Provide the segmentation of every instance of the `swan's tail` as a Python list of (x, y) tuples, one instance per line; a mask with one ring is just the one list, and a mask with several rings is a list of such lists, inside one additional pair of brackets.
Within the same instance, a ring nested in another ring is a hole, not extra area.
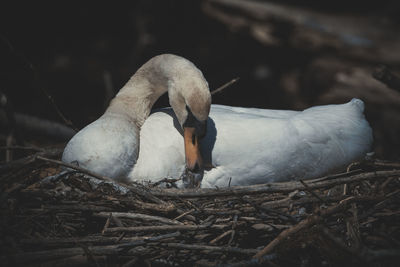
[(360, 111), (362, 113), (364, 112), (365, 106), (363, 101), (357, 98), (353, 98), (349, 103), (352, 105), (356, 106)]
[(363, 101), (354, 97), (347, 105), (351, 106), (354, 111), (348, 113), (349, 117), (348, 118), (353, 128), (348, 128), (348, 137), (345, 141), (343, 145), (352, 147), (352, 149), (350, 152), (351, 157), (355, 160), (365, 156), (367, 152), (371, 152), (373, 140), (373, 134), (372, 129), (370, 125), (366, 119), (364, 114), (365, 106)]
[[(371, 151), (373, 140), (372, 130), (364, 115), (364, 102), (359, 99), (353, 98), (350, 102), (338, 105), (330, 105), (313, 107), (304, 111), (303, 114), (307, 114), (303, 119), (310, 127), (309, 141), (310, 145), (323, 145), (320, 147), (327, 147), (324, 145), (329, 145), (330, 149), (330, 159), (336, 158), (332, 162), (337, 162), (338, 166), (331, 167), (342, 167), (347, 164), (365, 157), (366, 154)], [(326, 138), (318, 138), (320, 137), (328, 137)]]

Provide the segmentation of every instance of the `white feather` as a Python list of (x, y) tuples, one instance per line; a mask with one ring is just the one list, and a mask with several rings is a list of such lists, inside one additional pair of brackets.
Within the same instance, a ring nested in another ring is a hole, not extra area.
[[(287, 180), (313, 178), (342, 168), (353, 161), (363, 157), (370, 149), (372, 142), (372, 131), (363, 114), (364, 104), (360, 99), (354, 99), (347, 104), (312, 107), (301, 112), (294, 111), (271, 110), (213, 105), (209, 114), (211, 98), (208, 85), (201, 72), (189, 61), (181, 57), (167, 54), (154, 57), (142, 66), (132, 77), (112, 101), (105, 114), (76, 134), (67, 145), (61, 159), (66, 162), (78, 162), (79, 165), (92, 171), (116, 179), (127, 178), (137, 181), (157, 181), (168, 177), (177, 178), (184, 172), (186, 163), (181, 126), (188, 117), (187, 106), (198, 120), (207, 120), (207, 134), (201, 142), (201, 153), (207, 165), (216, 167), (204, 172), (201, 187), (227, 186), (232, 185), (245, 185)], [(149, 116), (152, 105), (167, 90), (172, 108), (164, 109)]]
[[(353, 161), (361, 158), (370, 150), (372, 142), (372, 131), (362, 112), (362, 100), (354, 99), (348, 103), (340, 105), (332, 105), (313, 107), (301, 112), (289, 111), (239, 108), (212, 104), (208, 122), (207, 134), (201, 142), (201, 151), (205, 161), (211, 163), (216, 167), (205, 172), (201, 187), (228, 186), (230, 180), (232, 185), (245, 185), (288, 180), (314, 178), (342, 168)], [(151, 114), (142, 127), (140, 134), (140, 141), (141, 147), (138, 160), (129, 177), (133, 180), (157, 181), (166, 177), (179, 177), (183, 172), (185, 165), (183, 138), (172, 109), (165, 109), (161, 111)]]

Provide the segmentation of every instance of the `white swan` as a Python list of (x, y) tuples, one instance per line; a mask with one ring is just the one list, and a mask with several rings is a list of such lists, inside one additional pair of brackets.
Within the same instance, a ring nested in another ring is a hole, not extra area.
[[(187, 140), (185, 148), (186, 154), (186, 165), (189, 170), (200, 170), (201, 161), (197, 140), (205, 131), (205, 127), (211, 103), (211, 95), (206, 81), (201, 72), (189, 61), (181, 57), (169, 54), (165, 54), (154, 57), (142, 66), (132, 77), (111, 102), (104, 114), (98, 119), (79, 131), (68, 143), (64, 150), (62, 157), (63, 162), (77, 162), (80, 166), (115, 179), (125, 179), (131, 171), (137, 168), (143, 169), (164, 163), (151, 162), (153, 163), (138, 161), (139, 150), (143, 152), (145, 144), (142, 148), (142, 139), (152, 141), (140, 134), (140, 129), (148, 116), (155, 101), (164, 93), (168, 91), (171, 106), (178, 119), (180, 126), (184, 128), (185, 136)], [(153, 135), (159, 135), (167, 145), (170, 138), (165, 132), (162, 124)], [(170, 159), (170, 164), (178, 163), (174, 159)], [(183, 141), (181, 147), (172, 149), (178, 149), (183, 151)], [(157, 148), (151, 154), (158, 154)], [(153, 161), (150, 157), (148, 160)]]
[[(116, 96), (103, 116), (83, 129), (73, 137), (64, 150), (62, 160), (66, 162), (78, 161), (81, 166), (116, 179), (127, 177), (133, 181), (158, 181), (163, 178), (170, 177), (177, 178), (187, 169), (196, 174), (196, 179), (200, 179), (202, 187), (237, 185), (245, 185), (287, 180), (313, 178), (344, 167), (351, 162), (363, 157), (370, 149), (372, 142), (372, 131), (363, 114), (364, 103), (356, 98), (345, 104), (312, 107), (301, 112), (295, 111), (270, 110), (212, 105), (210, 110), (211, 98), (207, 83), (202, 74), (192, 63), (180, 57), (172, 55), (160, 55), (152, 59), (142, 66)], [(148, 116), (155, 99), (168, 90), (171, 108), (162, 109)]]

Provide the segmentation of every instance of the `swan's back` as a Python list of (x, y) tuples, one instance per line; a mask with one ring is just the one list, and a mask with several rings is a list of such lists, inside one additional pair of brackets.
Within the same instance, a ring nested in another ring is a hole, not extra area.
[(215, 128), (215, 137), (207, 135), (204, 141), (205, 151), (212, 149), (208, 156), (216, 167), (205, 174), (202, 187), (227, 186), (231, 179), (231, 185), (244, 185), (298, 179), (314, 178), (345, 167), (349, 163), (361, 158), (370, 150), (372, 142), (372, 131), (363, 114), (364, 106), (363, 102), (357, 98), (345, 104), (321, 106), (310, 108), (302, 112), (247, 109), (218, 106), (212, 106), (210, 117)]

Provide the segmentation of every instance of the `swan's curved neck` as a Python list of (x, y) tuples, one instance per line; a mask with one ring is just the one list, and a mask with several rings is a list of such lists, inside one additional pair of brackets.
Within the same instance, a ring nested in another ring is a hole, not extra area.
[[(190, 107), (194, 113), (198, 114), (199, 119), (205, 120), (208, 115), (209, 107), (211, 100), (211, 96), (209, 92), (208, 85), (201, 72), (189, 61), (181, 57), (169, 54), (164, 54), (153, 58), (143, 65), (131, 78), (111, 102), (109, 107), (106, 111), (105, 116), (114, 114), (118, 116), (124, 116), (130, 121), (135, 124), (140, 128), (150, 113), (152, 107), (156, 100), (163, 94), (168, 91), (170, 103), (181, 124), (182, 124), (185, 117), (186, 105)], [(203, 110), (203, 104), (208, 107)]]
[(135, 124), (140, 128), (150, 113), (152, 107), (158, 98), (167, 91), (165, 78), (161, 77), (151, 80), (139, 70), (127, 83), (119, 92), (111, 102), (105, 114), (116, 114), (126, 116), (128, 120)]

